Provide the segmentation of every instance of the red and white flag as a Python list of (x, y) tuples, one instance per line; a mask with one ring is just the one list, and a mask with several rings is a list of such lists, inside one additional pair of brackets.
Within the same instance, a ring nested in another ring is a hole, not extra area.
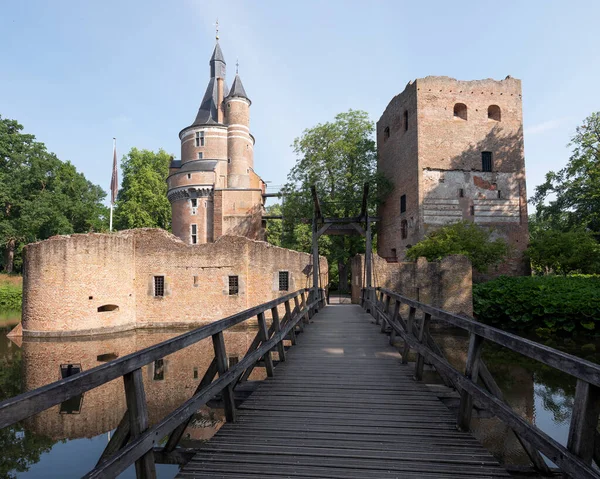
[(110, 187), (111, 191), (111, 205), (115, 203), (117, 197), (118, 191), (118, 174), (117, 163), (116, 144), (116, 140), (117, 139), (113, 138), (114, 142), (113, 153), (113, 167)]

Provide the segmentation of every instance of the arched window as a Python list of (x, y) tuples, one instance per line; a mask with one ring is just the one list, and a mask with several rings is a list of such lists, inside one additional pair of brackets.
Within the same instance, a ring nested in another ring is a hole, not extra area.
[(388, 125), (384, 130), (384, 141), (386, 141), (390, 136), (390, 129)]
[(461, 103), (456, 103), (454, 106), (454, 117), (459, 119), (466, 120), (467, 120), (467, 107), (465, 104)]
[(499, 106), (497, 105), (490, 105), (488, 108), (488, 119), (496, 121), (501, 121), (501, 110)]

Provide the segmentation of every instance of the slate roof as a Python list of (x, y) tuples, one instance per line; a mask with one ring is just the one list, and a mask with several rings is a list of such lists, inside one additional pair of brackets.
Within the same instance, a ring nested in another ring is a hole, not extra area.
[[(218, 93), (217, 80), (215, 75), (217, 71), (221, 72), (224, 77), (225, 60), (219, 44), (217, 42), (210, 60), (211, 70), (211, 77), (196, 117), (191, 126), (195, 126), (209, 124), (218, 124), (217, 108), (218, 106)], [(229, 94), (229, 90), (224, 79), (223, 81), (223, 94), (225, 98)], [(221, 62), (223, 64), (217, 69), (217, 62)]]
[(250, 101), (246, 93), (242, 83), (241, 79), (237, 73), (236, 75), (232, 85), (231, 89), (226, 97), (241, 97), (246, 99)]

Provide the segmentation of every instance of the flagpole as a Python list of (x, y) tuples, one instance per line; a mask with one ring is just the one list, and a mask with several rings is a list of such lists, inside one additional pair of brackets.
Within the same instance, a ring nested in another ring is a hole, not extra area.
[(115, 179), (114, 170), (116, 167), (114, 161), (116, 161), (116, 138), (113, 137), (113, 175), (111, 179), (111, 198), (110, 211), (109, 230), (111, 233), (113, 225), (113, 220), (114, 196), (114, 191), (115, 187), (114, 183)]

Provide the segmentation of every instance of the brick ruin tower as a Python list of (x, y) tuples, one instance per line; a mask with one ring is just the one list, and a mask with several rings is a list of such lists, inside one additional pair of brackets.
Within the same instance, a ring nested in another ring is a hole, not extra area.
[(528, 263), (522, 254), (528, 244), (528, 227), (525, 164), (524, 160), (521, 81), (508, 76), (502, 81), (491, 80), (460, 81), (447, 77), (426, 77), (410, 82), (402, 93), (393, 98), (377, 123), (378, 169), (394, 183), (394, 190), (379, 210), (382, 221), (378, 224), (378, 251), (381, 256), (403, 259), (408, 248), (422, 239), (429, 231), (458, 220), (467, 220), (494, 230), (494, 236), (503, 237), (512, 247), (514, 255), (491, 274), (523, 275), (529, 272)]
[(230, 90), (226, 82), (226, 64), (218, 40), (210, 61), (210, 79), (194, 122), (179, 132), (181, 144), (181, 159), (173, 161), (170, 166), (170, 173), (167, 179), (169, 200), (172, 208), (172, 229), (174, 234), (188, 244), (197, 244), (213, 242), (222, 235), (237, 235), (259, 240), (264, 240), (264, 229), (262, 223), (264, 182), (253, 170), (253, 150), (255, 141), (249, 130), (250, 102), (237, 72)]

